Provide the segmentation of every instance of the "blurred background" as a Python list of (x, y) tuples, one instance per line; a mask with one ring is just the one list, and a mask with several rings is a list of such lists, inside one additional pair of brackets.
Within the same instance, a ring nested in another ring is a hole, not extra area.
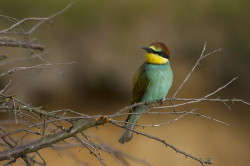
[[(23, 100), (36, 106), (42, 106), (48, 110), (67, 108), (90, 115), (101, 114), (112, 114), (130, 103), (131, 80), (134, 73), (143, 62), (145, 52), (140, 48), (156, 41), (160, 41), (167, 44), (171, 52), (171, 64), (174, 74), (174, 84), (168, 96), (172, 95), (192, 68), (200, 54), (206, 41), (207, 43), (207, 53), (219, 48), (223, 48), (222, 52), (217, 53), (205, 59), (193, 74), (190, 79), (177, 96), (185, 98), (197, 98), (202, 97), (223, 85), (233, 78), (238, 77), (236, 81), (213, 98), (240, 98), (250, 102), (250, 85), (250, 40), (249, 36), (250, 22), (250, 2), (246, 0), (195, 0), (187, 1), (139, 0), (135, 1), (121, 0), (100, 1), (96, 0), (78, 1), (68, 10), (42, 26), (28, 38), (41, 42), (46, 48), (45, 53), (40, 53), (50, 63), (75, 61), (79, 64), (64, 66), (60, 66), (56, 69), (33, 72), (26, 78), (27, 73), (18, 73), (0, 79), (0, 87), (4, 87), (11, 78), (14, 86), (9, 90), (9, 94), (15, 94)], [(219, 104), (204, 103), (187, 107), (188, 109), (199, 108), (198, 112), (231, 124), (227, 126), (199, 117), (188, 116), (174, 123), (157, 128), (138, 129), (164, 139), (179, 148), (198, 157), (205, 158), (212, 158), (214, 165), (243, 166), (250, 162), (250, 116), (249, 107), (239, 103), (230, 104), (231, 110), (221, 103)], [(90, 129), (88, 133), (94, 135), (113, 148), (129, 153), (150, 163), (157, 166), (174, 165), (194, 166), (200, 164), (173, 151), (157, 142), (138, 135), (134, 136), (133, 140), (125, 145), (120, 145), (117, 140), (123, 130), (108, 124), (98, 129)], [(71, 1), (67, 0), (41, 1), (24, 0), (26, 1), (11, 0), (13, 1), (0, 1), (0, 15), (6, 15), (20, 19), (28, 17), (47, 17), (62, 9)], [(101, 165), (87, 151), (76, 149), (71, 151), (75, 154), (75, 158), (62, 151), (61, 157), (53, 150), (43, 150), (40, 152), (47, 155), (47, 165), (83, 165), (83, 163), (91, 165)], [(29, 58), (31, 54), (27, 49), (0, 47), (0, 54), (7, 55), (7, 60), (0, 61), (1, 73), (16, 66), (29, 66), (44, 63), (36, 58)], [(140, 123), (145, 124), (157, 124), (165, 121), (170, 117), (153, 115), (146, 115), (141, 118)], [(119, 165), (119, 163), (107, 154), (103, 154), (107, 165)], [(0, 30), (9, 27), (12, 23), (0, 18)], [(22, 26), (27, 29), (36, 23), (31, 21)], [(129, 161), (134, 166), (141, 164)], [(178, 111), (186, 110), (180, 107)]]

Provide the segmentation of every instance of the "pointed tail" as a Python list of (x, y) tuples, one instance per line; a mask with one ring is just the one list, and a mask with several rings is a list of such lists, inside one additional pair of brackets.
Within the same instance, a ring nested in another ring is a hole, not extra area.
[[(134, 129), (137, 122), (141, 115), (142, 114), (137, 114), (139, 115), (129, 115), (126, 121), (127, 122), (129, 123), (126, 124), (126, 128), (130, 128), (129, 129), (125, 129), (121, 136), (119, 140), (119, 142), (123, 144), (124, 143), (125, 143), (131, 140), (133, 135), (133, 131), (129, 130), (130, 129)], [(147, 109), (148, 107), (144, 105), (140, 106), (137, 106), (134, 110), (134, 112), (141, 113), (147, 111)]]
[[(131, 130), (125, 129), (122, 134), (119, 140), (120, 143), (122, 144), (127, 142), (131, 140), (133, 135), (133, 132)], [(132, 129), (134, 129), (135, 125), (129, 124), (127, 124), (126, 127)]]

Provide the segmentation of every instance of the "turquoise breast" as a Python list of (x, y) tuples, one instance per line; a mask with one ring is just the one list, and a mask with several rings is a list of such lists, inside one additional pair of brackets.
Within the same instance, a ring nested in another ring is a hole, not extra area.
[(173, 74), (170, 65), (169, 61), (168, 63), (159, 65), (160, 64), (146, 64), (145, 71), (150, 84), (146, 92), (143, 96), (142, 101), (153, 101), (163, 99), (165, 98), (169, 90), (172, 85), (173, 79)]

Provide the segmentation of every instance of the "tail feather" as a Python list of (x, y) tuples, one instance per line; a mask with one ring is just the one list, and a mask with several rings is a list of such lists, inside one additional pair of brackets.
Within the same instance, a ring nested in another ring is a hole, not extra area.
[[(125, 129), (121, 136), (119, 140), (120, 144), (121, 142), (122, 144), (127, 142), (131, 140), (133, 135), (133, 131), (129, 130), (130, 129), (134, 129), (137, 122), (141, 115), (142, 114), (137, 114), (139, 115), (129, 115), (126, 120), (126, 122), (129, 122), (125, 125), (127, 126), (125, 127), (129, 129)], [(146, 111), (148, 107), (144, 105), (140, 106), (138, 106), (131, 112), (134, 112), (141, 113)]]
[[(121, 136), (119, 140), (120, 143), (123, 144), (131, 140), (133, 135), (133, 132), (131, 130), (125, 129)], [(128, 124), (125, 126), (131, 129), (134, 129), (135, 125), (129, 124)]]
[(134, 130), (133, 129), (135, 128), (135, 124), (136, 124), (138, 120), (141, 115), (130, 115), (126, 120), (126, 122), (129, 122), (125, 125), (127, 129), (124, 130), (119, 140), (120, 144), (121, 142), (122, 144), (127, 142), (131, 140), (133, 135), (133, 131), (129, 130), (130, 129)]

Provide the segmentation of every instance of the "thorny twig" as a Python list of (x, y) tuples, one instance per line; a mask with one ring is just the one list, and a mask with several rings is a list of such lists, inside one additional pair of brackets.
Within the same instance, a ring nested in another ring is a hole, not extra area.
[(130, 129), (124, 126), (112, 121), (109, 122), (119, 127), (126, 129), (128, 129), (136, 133), (144, 136), (157, 141), (162, 143), (166, 146), (169, 147), (178, 153), (183, 154), (185, 156), (195, 160), (201, 163), (202, 166), (204, 166), (204, 164), (212, 164), (213, 162), (212, 160), (208, 159), (203, 160), (199, 158), (192, 155), (193, 154), (186, 153), (186, 152), (181, 150), (177, 148), (173, 145), (169, 143), (164, 140), (152, 135), (147, 134), (143, 132), (138, 131), (133, 129)]
[[(87, 148), (90, 152), (91, 153), (97, 158), (102, 165), (106, 166), (106, 165), (103, 158), (102, 157), (98, 151), (98, 147), (97, 149), (95, 144), (91, 142), (92, 144), (92, 146), (91, 146), (82, 140), (80, 140), (82, 139), (76, 136), (75, 137), (83, 146)], [(92, 150), (93, 147), (94, 150)]]

